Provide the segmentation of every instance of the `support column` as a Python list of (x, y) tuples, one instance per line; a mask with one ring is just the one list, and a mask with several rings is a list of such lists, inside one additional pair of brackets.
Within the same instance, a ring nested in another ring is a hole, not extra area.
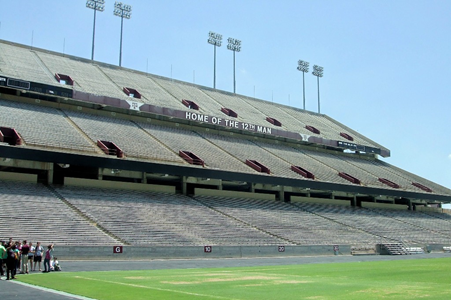
[(182, 176), (182, 194), (186, 196), (187, 194), (187, 178), (186, 176)]
[(412, 200), (410, 199), (408, 199), (408, 210), (411, 211), (413, 210)]
[(148, 173), (144, 172), (142, 174), (142, 182), (143, 184), (147, 184), (147, 174)]
[(223, 188), (222, 179), (219, 179), (218, 191), (219, 190), (223, 190)]
[(285, 199), (284, 186), (280, 186), (279, 195), (279, 200), (283, 202), (285, 201)]
[(357, 203), (357, 197), (358, 196), (354, 195), (351, 201), (351, 205), (352, 207), (356, 207)]
[(53, 163), (48, 163), (47, 166), (48, 164), (47, 177), (47, 184), (53, 184), (54, 171), (54, 167)]

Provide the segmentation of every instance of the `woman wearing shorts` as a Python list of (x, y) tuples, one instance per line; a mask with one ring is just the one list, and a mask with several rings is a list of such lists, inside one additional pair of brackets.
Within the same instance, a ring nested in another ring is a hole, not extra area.
[(29, 266), (30, 272), (33, 268), (31, 267), (33, 267), (34, 257), (35, 248), (32, 243), (33, 242), (29, 242), (29, 249), (30, 249), (28, 253), (28, 260), (30, 264), (30, 268)]
[(36, 265), (38, 262), (39, 267), (39, 271), (42, 271), (41, 266), (43, 252), (44, 250), (40, 243), (41, 242), (37, 242), (37, 244), (35, 248), (34, 262), (34, 266), (33, 271), (37, 270), (36, 269)]

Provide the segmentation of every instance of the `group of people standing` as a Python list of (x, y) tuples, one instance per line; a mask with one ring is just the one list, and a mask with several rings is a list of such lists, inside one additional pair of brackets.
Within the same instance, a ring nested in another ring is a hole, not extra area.
[(0, 264), (1, 276), (3, 276), (6, 268), (6, 280), (15, 279), (16, 273), (27, 274), (32, 271), (36, 271), (37, 266), (41, 272), (41, 263), (44, 258), (44, 273), (50, 272), (52, 270), (61, 270), (56, 257), (53, 257), (53, 253), (54, 245), (52, 244), (48, 245), (46, 250), (39, 241), (34, 245), (26, 240), (22, 242), (18, 241), (14, 242), (11, 237), (8, 242), (0, 241)]

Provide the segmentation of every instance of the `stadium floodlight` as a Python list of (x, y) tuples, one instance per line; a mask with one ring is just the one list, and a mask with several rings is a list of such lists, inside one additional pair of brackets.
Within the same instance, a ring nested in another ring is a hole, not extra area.
[(320, 113), (320, 97), (319, 82), (319, 78), (322, 77), (323, 77), (323, 67), (317, 66), (319, 65), (314, 65), (313, 68), (312, 74), (317, 77), (318, 95), (318, 113)]
[(121, 24), (120, 43), (119, 63), (119, 66), (121, 66), (122, 54), (122, 46), (123, 26), (123, 20), (124, 18), (129, 19), (131, 18), (131, 12), (132, 8), (131, 5), (124, 4), (121, 2), (115, 2), (113, 14), (121, 18)]
[(215, 33), (211, 31), (210, 30), (209, 35), (208, 43), (213, 45), (214, 47), (214, 70), (213, 87), (215, 90), (216, 86), (216, 47), (220, 47), (222, 43), (222, 35), (220, 34)]
[(236, 93), (236, 86), (235, 67), (235, 52), (240, 52), (241, 50), (241, 40), (236, 39), (228, 37), (228, 44), (227, 48), (232, 51), (233, 51), (233, 77), (234, 93)]
[(298, 60), (298, 65), (297, 69), (302, 72), (303, 76), (303, 107), (304, 111), (306, 109), (305, 100), (305, 73), (308, 73), (309, 71), (309, 62), (304, 61), (302, 60)]
[(95, 34), (96, 14), (97, 11), (103, 12), (105, 7), (105, 0), (88, 0), (86, 3), (86, 7), (94, 10), (93, 32), (92, 45), (92, 49), (91, 60), (94, 60), (94, 48)]

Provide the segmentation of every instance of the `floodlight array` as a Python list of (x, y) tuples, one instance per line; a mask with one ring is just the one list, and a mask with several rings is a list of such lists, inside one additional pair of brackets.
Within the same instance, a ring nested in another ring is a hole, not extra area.
[(99, 11), (104, 11), (105, 5), (105, 0), (88, 0), (86, 3), (86, 7)]
[(298, 60), (298, 65), (297, 70), (301, 71), (305, 73), (308, 73), (309, 71), (309, 62), (304, 61), (302, 60)]
[(122, 18), (130, 19), (131, 17), (131, 12), (132, 8), (131, 5), (124, 4), (121, 2), (115, 2), (114, 9), (114, 15), (115, 15)]
[(230, 50), (238, 52), (240, 52), (241, 48), (241, 40), (236, 39), (232, 38), (228, 38), (228, 44), (227, 48)]
[(317, 66), (319, 65), (315, 65), (313, 66), (313, 70), (312, 74), (315, 76), (319, 77), (323, 77), (323, 67)]
[(222, 35), (220, 34), (215, 33), (211, 31), (209, 32), (209, 36), (208, 43), (209, 43), (215, 46), (220, 47), (222, 43)]

